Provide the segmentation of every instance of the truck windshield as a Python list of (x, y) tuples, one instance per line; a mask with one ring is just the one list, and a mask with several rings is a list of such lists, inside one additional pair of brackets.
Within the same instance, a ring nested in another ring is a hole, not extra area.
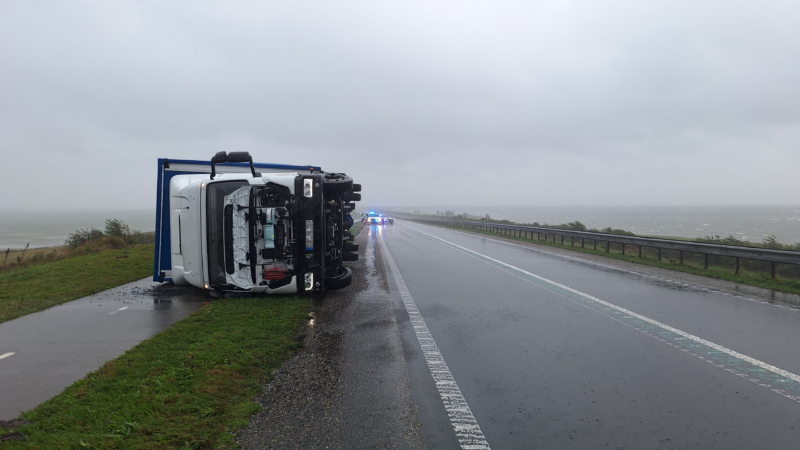
[(207, 184), (207, 212), (208, 246), (209, 251), (208, 260), (209, 264), (208, 271), (210, 284), (215, 285), (222, 285), (227, 283), (225, 266), (223, 229), (224, 225), (224, 206), (223, 204), (225, 196), (248, 184), (246, 180), (229, 181), (212, 183)]

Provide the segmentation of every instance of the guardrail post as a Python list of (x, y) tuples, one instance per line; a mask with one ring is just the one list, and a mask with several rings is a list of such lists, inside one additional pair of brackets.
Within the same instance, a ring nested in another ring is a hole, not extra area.
[(656, 249), (658, 250), (658, 261), (661, 261), (662, 259), (662, 255), (661, 248)]
[(574, 238), (575, 237), (571, 236), (571, 246), (574, 246)]
[(597, 250), (597, 241), (596, 239), (592, 240), (594, 241), (594, 250)]
[(642, 247), (643, 246), (639, 245), (639, 258), (642, 258)]
[(561, 235), (561, 245), (564, 245), (564, 235)]
[(771, 264), (771, 278), (776, 278), (776, 264), (777, 263), (773, 262)]
[(610, 252), (610, 241), (607, 241), (606, 251), (607, 253)]
[(625, 256), (626, 252), (626, 244), (624, 243), (622, 243), (622, 255)]
[(683, 265), (683, 259), (684, 261), (683, 255), (683, 251), (681, 250), (680, 249), (679, 254), (680, 265)]
[(740, 259), (741, 258), (737, 257), (735, 259), (735, 274), (739, 274), (740, 268)]
[(709, 256), (708, 254), (704, 254), (704, 269), (708, 269)]
[(581, 240), (581, 248), (584, 248), (585, 238), (582, 237)]

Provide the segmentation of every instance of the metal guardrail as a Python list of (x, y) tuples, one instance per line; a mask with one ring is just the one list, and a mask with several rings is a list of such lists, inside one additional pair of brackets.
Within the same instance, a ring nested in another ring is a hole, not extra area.
[(741, 259), (771, 262), (771, 276), (775, 278), (776, 264), (789, 264), (800, 265), (800, 251), (768, 249), (664, 239), (619, 235), (516, 225), (509, 225), (486, 222), (451, 221), (440, 221), (425, 219), (411, 219), (416, 221), (447, 225), (467, 229), (472, 229), (532, 239), (535, 233), (537, 240), (548, 240), (551, 235), (555, 244), (556, 238), (560, 236), (562, 245), (566, 236), (571, 239), (571, 245), (575, 245), (575, 238), (580, 239), (582, 249), (587, 240), (592, 242), (596, 251), (598, 242), (606, 243), (606, 252), (610, 251), (610, 243), (621, 244), (623, 256), (627, 245), (633, 245), (638, 247), (638, 255), (642, 258), (642, 248), (648, 247), (658, 249), (658, 260), (661, 261), (661, 250), (669, 250), (678, 251), (680, 255), (680, 263), (683, 264), (684, 252), (704, 254), (705, 258), (704, 268), (708, 268), (708, 255), (721, 256), (735, 258), (735, 273), (739, 273)]

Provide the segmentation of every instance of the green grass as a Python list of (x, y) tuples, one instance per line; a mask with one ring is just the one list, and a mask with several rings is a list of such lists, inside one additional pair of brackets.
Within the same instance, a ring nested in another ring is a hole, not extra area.
[(350, 233), (354, 236), (357, 236), (360, 232), (364, 225), (360, 220), (356, 220), (350, 229)]
[(152, 274), (154, 244), (132, 245), (126, 248), (86, 254), (29, 266), (20, 266), (0, 271), (0, 323), (117, 286), (140, 279)]
[(260, 393), (276, 368), (302, 345), (295, 339), (299, 328), (307, 320), (311, 304), (311, 298), (272, 297), (268, 298), (216, 300), (152, 338), (144, 342), (67, 388), (64, 392), (22, 416), (28, 423), (14, 430), (0, 430), (0, 434), (19, 437), (24, 440), (3, 442), (5, 449), (153, 449), (204, 448), (224, 449), (236, 447), (232, 433), (247, 424), (249, 417), (261, 408), (252, 399)]
[(722, 265), (709, 264), (709, 268), (705, 269), (697, 262), (695, 258), (687, 255), (683, 266), (677, 262), (663, 257), (661, 262), (655, 259), (638, 257), (638, 249), (635, 257), (629, 254), (623, 255), (619, 252), (615, 252), (613, 246), (611, 252), (606, 252), (604, 244), (602, 250), (598, 244), (598, 251), (591, 248), (582, 248), (578, 245), (574, 246), (570, 245), (566, 239), (564, 244), (528, 239), (521, 237), (493, 233), (476, 229), (464, 229), (442, 225), (438, 225), (426, 222), (426, 224), (448, 228), (453, 228), (477, 234), (483, 234), (532, 243), (539, 245), (566, 249), (624, 261), (652, 266), (745, 284), (778, 291), (796, 294), (800, 295), (800, 281), (795, 279), (777, 278), (773, 279), (765, 273), (742, 269), (738, 275), (734, 271)]

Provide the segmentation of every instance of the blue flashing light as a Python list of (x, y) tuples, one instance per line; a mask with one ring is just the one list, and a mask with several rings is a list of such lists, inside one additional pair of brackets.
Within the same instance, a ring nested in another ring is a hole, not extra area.
[(375, 212), (374, 211), (370, 211), (370, 214), (374, 214)]

